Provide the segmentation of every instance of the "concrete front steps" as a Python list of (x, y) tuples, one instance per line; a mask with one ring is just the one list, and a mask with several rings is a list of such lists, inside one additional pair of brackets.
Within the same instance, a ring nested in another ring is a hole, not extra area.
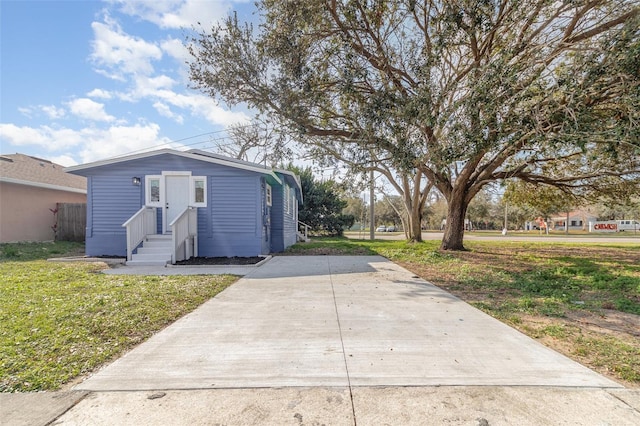
[(127, 265), (148, 266), (164, 266), (168, 263), (171, 263), (172, 245), (172, 235), (148, 235), (140, 248), (138, 248), (136, 253), (132, 255), (132, 260), (126, 262)]

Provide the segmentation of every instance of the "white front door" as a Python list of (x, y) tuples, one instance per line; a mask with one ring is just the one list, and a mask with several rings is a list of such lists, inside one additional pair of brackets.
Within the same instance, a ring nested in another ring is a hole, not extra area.
[(189, 205), (190, 183), (190, 177), (186, 175), (165, 175), (165, 189), (166, 193), (165, 200), (165, 206), (163, 218), (165, 233), (172, 231), (169, 226), (174, 219)]

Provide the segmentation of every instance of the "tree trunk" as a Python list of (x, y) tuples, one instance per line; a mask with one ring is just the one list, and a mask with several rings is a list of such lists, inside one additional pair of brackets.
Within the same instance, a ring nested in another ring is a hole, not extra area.
[(415, 201), (412, 205), (411, 214), (409, 218), (409, 226), (410, 224), (409, 237), (410, 241), (418, 242), (422, 242), (422, 231), (421, 227), (422, 217), (422, 207), (419, 202)]
[(465, 250), (463, 243), (464, 231), (464, 221), (468, 205), (465, 201), (465, 193), (461, 191), (462, 192), (453, 191), (448, 201), (448, 207), (446, 224), (443, 239), (440, 248), (442, 250)]

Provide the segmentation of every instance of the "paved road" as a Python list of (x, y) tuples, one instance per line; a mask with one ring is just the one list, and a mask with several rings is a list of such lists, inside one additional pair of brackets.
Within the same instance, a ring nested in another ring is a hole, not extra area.
[[(539, 242), (576, 243), (609, 243), (636, 244), (640, 245), (640, 233), (636, 235), (621, 237), (614, 237), (600, 236), (594, 237), (583, 235), (564, 236), (560, 235), (523, 235), (517, 232), (511, 232), (506, 235), (486, 234), (479, 232), (466, 232), (464, 236), (464, 240), (507, 241)], [(374, 238), (384, 240), (405, 240), (404, 233), (376, 233)], [(442, 240), (444, 234), (440, 232), (423, 232), (422, 235), (423, 240)], [(350, 232), (345, 234), (345, 236), (352, 239), (369, 239), (369, 232), (361, 234)]]

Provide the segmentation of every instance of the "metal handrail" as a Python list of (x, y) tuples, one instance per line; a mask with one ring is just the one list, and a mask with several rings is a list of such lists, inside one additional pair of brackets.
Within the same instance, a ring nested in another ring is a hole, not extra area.
[(157, 230), (157, 217), (156, 208), (152, 207), (144, 206), (139, 210), (121, 226), (126, 227), (127, 255), (127, 261), (132, 260), (133, 251), (144, 239), (147, 235), (156, 234)]

